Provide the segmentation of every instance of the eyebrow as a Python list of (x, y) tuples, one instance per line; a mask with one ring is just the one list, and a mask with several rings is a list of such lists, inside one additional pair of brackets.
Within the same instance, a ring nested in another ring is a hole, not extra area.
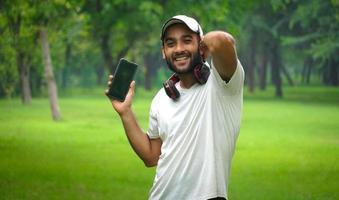
[(165, 38), (164, 42), (175, 40), (176, 39), (172, 38), (168, 37), (170, 38)]
[(188, 37), (192, 38), (194, 37), (190, 34), (186, 34), (188, 35), (185, 35), (181, 38), (187, 38)]
[[(192, 38), (194, 37), (190, 34), (186, 34), (181, 37), (181, 38), (185, 38), (190, 37), (188, 38)], [(166, 42), (170, 40), (177, 40), (175, 38), (169, 37), (167, 38), (165, 38), (164, 42)]]

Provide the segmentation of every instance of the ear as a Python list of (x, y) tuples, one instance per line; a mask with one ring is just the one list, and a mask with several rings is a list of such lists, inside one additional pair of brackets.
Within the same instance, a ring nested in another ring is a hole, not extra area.
[(209, 54), (208, 49), (204, 42), (203, 41), (202, 39), (199, 43), (199, 51), (201, 58), (202, 56), (203, 61), (205, 61), (208, 55)]
[(162, 58), (165, 59), (166, 58), (165, 55), (164, 47), (162, 47), (161, 50), (162, 54)]
[(204, 52), (204, 50), (201, 46), (199, 49), (199, 51), (200, 55), (204, 62), (206, 58), (205, 56), (206, 56)]
[(199, 52), (200, 56), (203, 56), (204, 54), (204, 52), (201, 45), (199, 47)]

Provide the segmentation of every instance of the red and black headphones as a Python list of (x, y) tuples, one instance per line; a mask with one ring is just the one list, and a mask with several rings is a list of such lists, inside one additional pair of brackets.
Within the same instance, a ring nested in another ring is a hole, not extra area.
[[(175, 86), (176, 83), (180, 81), (178, 74), (174, 73), (168, 80), (163, 83), (163, 86), (167, 95), (172, 99), (175, 101), (176, 100), (180, 97), (180, 93), (179, 92)], [(203, 61), (202, 63), (198, 65), (195, 67), (193, 72), (195, 77), (199, 84), (205, 84), (207, 81), (210, 74), (210, 69)]]

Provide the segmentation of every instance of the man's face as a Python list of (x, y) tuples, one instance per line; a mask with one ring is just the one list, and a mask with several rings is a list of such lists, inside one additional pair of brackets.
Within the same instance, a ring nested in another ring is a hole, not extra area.
[(201, 63), (202, 61), (199, 50), (198, 35), (192, 31), (183, 24), (174, 24), (167, 29), (166, 34), (163, 41), (163, 48), (162, 50), (163, 54), (163, 58), (165, 58), (168, 65), (171, 70), (179, 74), (184, 74), (193, 72), (194, 67)]

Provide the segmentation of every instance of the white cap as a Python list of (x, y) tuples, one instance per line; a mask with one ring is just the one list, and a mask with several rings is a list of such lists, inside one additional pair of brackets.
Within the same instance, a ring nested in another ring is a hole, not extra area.
[(166, 31), (168, 27), (174, 24), (176, 24), (180, 23), (184, 24), (192, 31), (196, 33), (200, 36), (200, 39), (203, 35), (203, 32), (201, 27), (199, 23), (193, 18), (183, 15), (178, 15), (171, 18), (165, 22), (162, 28), (161, 36), (161, 40), (163, 41), (165, 34)]

